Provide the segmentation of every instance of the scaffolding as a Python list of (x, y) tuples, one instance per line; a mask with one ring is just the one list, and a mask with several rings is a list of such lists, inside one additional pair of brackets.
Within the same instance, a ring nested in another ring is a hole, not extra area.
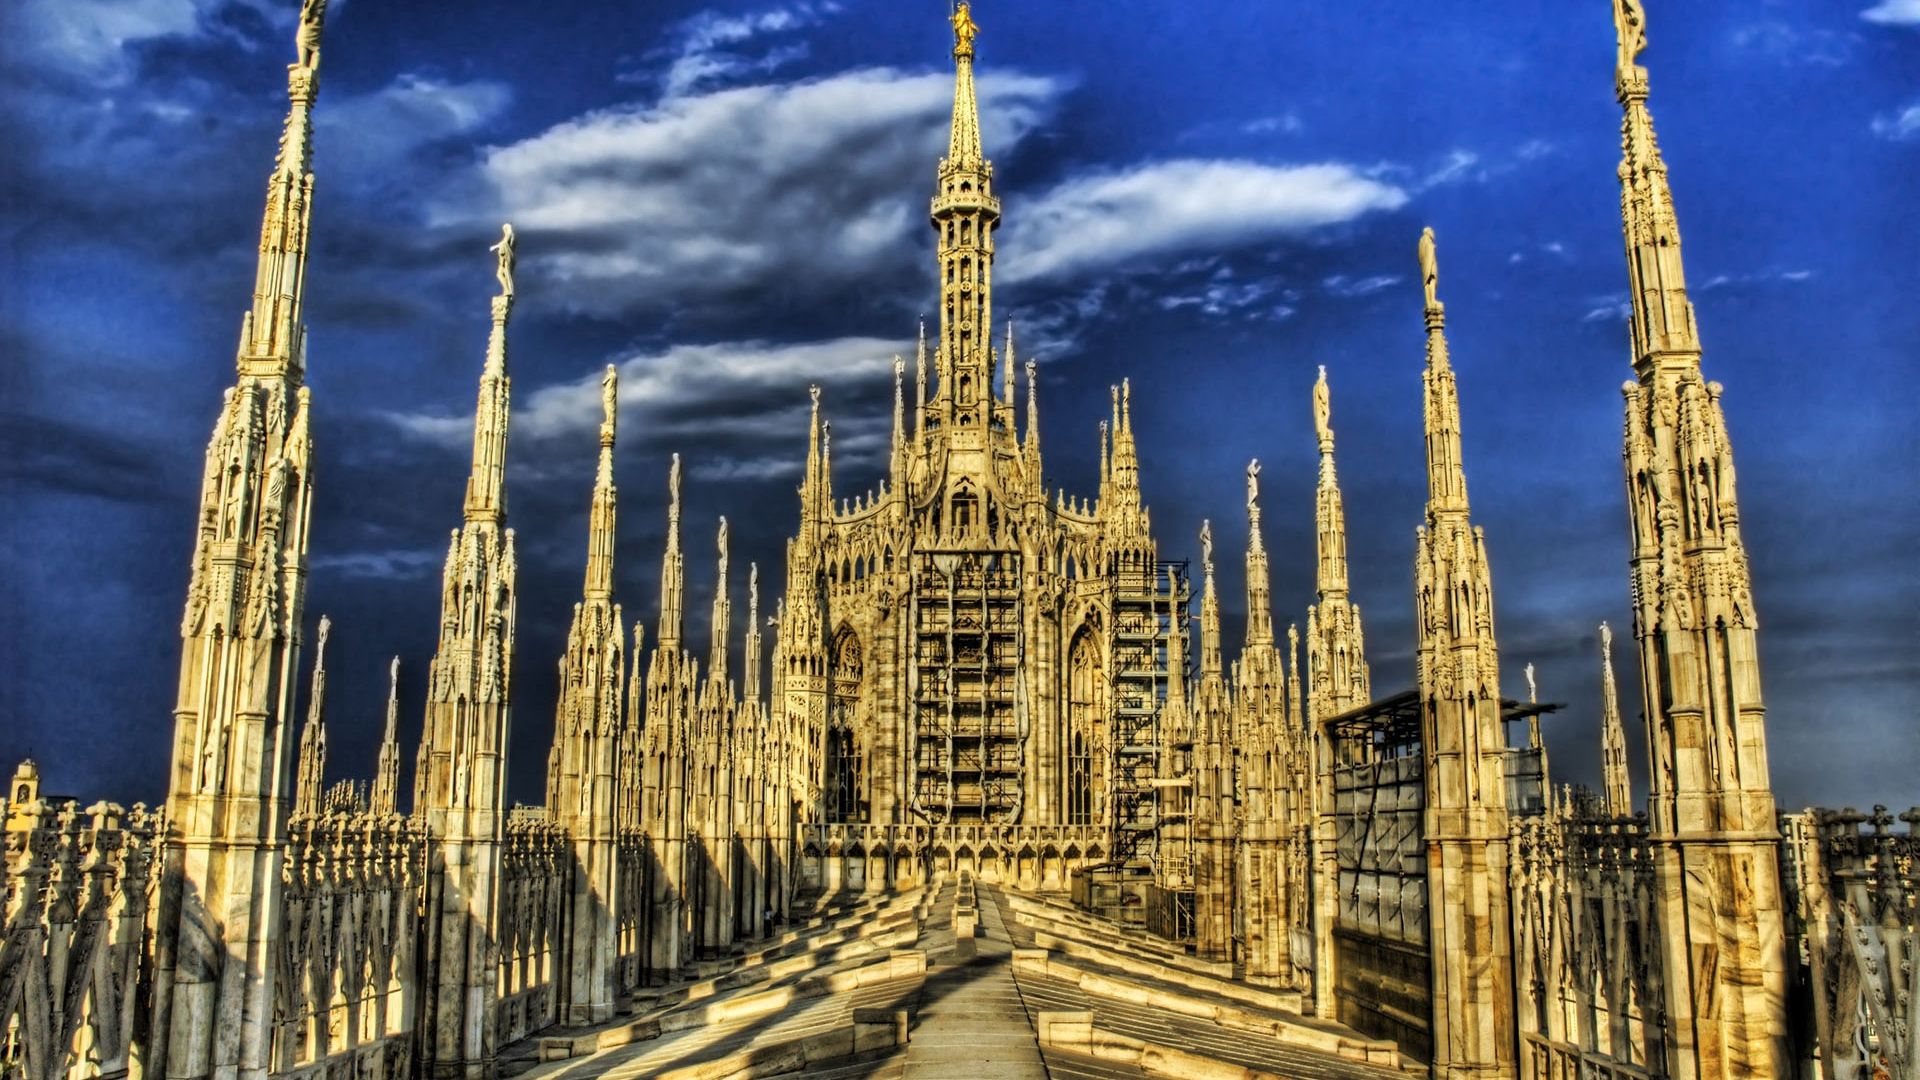
[(923, 552), (916, 555), (912, 604), (913, 641), (910, 796), (915, 813), (932, 823), (1015, 821), (1020, 813), (1024, 774), (1021, 743), (1024, 735), (1016, 689), (1021, 653), (1021, 558), (1018, 552)]
[(1183, 560), (1120, 564), (1115, 573), (1110, 787), (1108, 803), (1113, 836), (1109, 864), (1123, 869), (1150, 872), (1156, 846), (1159, 794), (1155, 782), (1163, 757), (1161, 719), (1169, 678), (1188, 679), (1187, 656), (1170, 656), (1169, 641), (1175, 619), (1186, 620), (1190, 593), (1187, 561)]

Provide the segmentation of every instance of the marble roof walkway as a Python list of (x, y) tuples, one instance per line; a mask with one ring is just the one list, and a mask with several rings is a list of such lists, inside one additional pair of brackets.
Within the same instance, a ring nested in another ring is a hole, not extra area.
[(627, 1014), (597, 1029), (552, 1032), (510, 1047), (501, 1071), (530, 1080), (740, 1079), (787, 1075), (816, 1080), (1027, 1080), (1175, 1076), (1366, 1080), (1407, 1075), (1389, 1046), (1299, 1013), (1297, 995), (1235, 984), (1176, 948), (1075, 911), (1063, 903), (962, 880), (925, 891), (859, 897), (740, 955), (700, 966), (692, 980), (636, 996)]

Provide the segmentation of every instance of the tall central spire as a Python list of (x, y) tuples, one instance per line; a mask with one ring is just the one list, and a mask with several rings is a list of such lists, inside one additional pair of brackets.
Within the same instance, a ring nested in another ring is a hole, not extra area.
[(1000, 205), (991, 192), (992, 166), (982, 150), (977, 100), (973, 76), (974, 40), (979, 28), (971, 19), (969, 3), (960, 3), (952, 18), (956, 78), (949, 151), (938, 167), (936, 192), (931, 205), (931, 221), (936, 233), (941, 294), (938, 393), (932, 409), (937, 423), (948, 428), (981, 428), (990, 424), (993, 412), (990, 381), (993, 358), (989, 342), (992, 314), (991, 298), (992, 232), (1000, 218)]
[(960, 3), (950, 19), (956, 37), (953, 55), (956, 65), (956, 82), (948, 161), (952, 166), (979, 169), (985, 165), (979, 129), (977, 98), (974, 85), (972, 64), (975, 53), (973, 42), (979, 31), (978, 25), (971, 19), (969, 3)]

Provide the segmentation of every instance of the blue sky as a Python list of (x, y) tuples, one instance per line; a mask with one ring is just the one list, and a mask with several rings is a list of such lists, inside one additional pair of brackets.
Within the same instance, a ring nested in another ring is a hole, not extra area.
[[(521, 232), (509, 505), (523, 553), (512, 794), (535, 802), (551, 730), (554, 669), (582, 573), (601, 366), (624, 366), (618, 583), (629, 620), (656, 616), (667, 454), (686, 456), (692, 631), (702, 641), (714, 517), (732, 517), (735, 567), (758, 560), (773, 594), (791, 528), (809, 381), (825, 386), (840, 492), (864, 491), (882, 472), (893, 352), (906, 352), (933, 294), (926, 210), (952, 90), (944, 1), (333, 3), (324, 49), (309, 312), (318, 468), (309, 616), (332, 615), (329, 709), (334, 776), (370, 775), (390, 654), (402, 655), (403, 739), (416, 739), (447, 529), (456, 525), (499, 221)], [(1328, 365), (1358, 597), (1379, 692), (1411, 682), (1411, 538), (1424, 501), (1416, 235), (1435, 227), (1463, 405), (1469, 489), (1490, 544), (1507, 694), (1534, 662), (1543, 697), (1570, 704), (1547, 728), (1561, 779), (1597, 779), (1598, 622), (1628, 630), (1618, 384), (1629, 376), (1607, 0), (983, 3), (977, 6), (985, 136), (1004, 207), (995, 301), (1040, 365), (1045, 458), (1055, 485), (1090, 495), (1107, 385), (1131, 376), (1146, 490), (1165, 556), (1196, 555), (1199, 520), (1214, 517), (1228, 606), (1241, 596), (1242, 468), (1260, 456), (1278, 620), (1301, 621), (1312, 594), (1313, 371)], [(198, 470), (248, 298), (261, 199), (283, 105), (295, 0), (12, 0), (0, 10), (0, 552), (0, 763), (33, 752), (56, 791), (150, 801), (161, 797)], [(1710, 377), (1724, 382), (1760, 612), (1772, 764), (1783, 805), (1920, 802), (1920, 499), (1915, 496), (1920, 156), (1920, 0), (1649, 0), (1653, 108), (1672, 173)], [(1624, 655), (1621, 679), (1638, 795), (1645, 795), (1635, 672)]]

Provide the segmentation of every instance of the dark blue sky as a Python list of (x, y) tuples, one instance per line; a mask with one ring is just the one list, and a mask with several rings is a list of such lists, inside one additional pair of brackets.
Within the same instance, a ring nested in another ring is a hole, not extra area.
[[(824, 384), (844, 495), (879, 477), (892, 365), (934, 296), (925, 212), (952, 91), (944, 1), (335, 3), (324, 48), (309, 311), (318, 468), (309, 619), (328, 612), (332, 774), (370, 774), (389, 654), (402, 655), (403, 738), (416, 739), (447, 530), (456, 525), (499, 221), (521, 231), (510, 496), (523, 556), (512, 793), (534, 801), (551, 730), (553, 673), (582, 572), (601, 366), (624, 365), (618, 582), (629, 620), (655, 618), (667, 453), (688, 458), (689, 609), (697, 641), (711, 597), (711, 521), (732, 516), (738, 612), (749, 559), (766, 567), (769, 608), (792, 526), (808, 382)], [(1470, 493), (1492, 553), (1506, 693), (1524, 695), (1523, 664), (1538, 665), (1542, 696), (1570, 704), (1548, 727), (1557, 773), (1578, 783), (1597, 777), (1598, 622), (1629, 628), (1618, 384), (1629, 376), (1608, 0), (978, 4), (985, 134), (1005, 208), (995, 299), (1041, 367), (1045, 455), (1054, 483), (1090, 495), (1107, 384), (1131, 375), (1146, 491), (1165, 555), (1192, 555), (1200, 519), (1214, 517), (1229, 606), (1241, 596), (1242, 468), (1261, 457), (1278, 620), (1301, 621), (1312, 590), (1313, 369), (1329, 366), (1358, 597), (1380, 693), (1411, 682), (1411, 542), (1424, 497), (1414, 239), (1434, 226), (1462, 396)], [(296, 0), (8, 0), (0, 15), (0, 678), (0, 764), (32, 751), (56, 791), (152, 801), (162, 793), (198, 472), (249, 294), (260, 206), (280, 116)], [(1773, 771), (1783, 805), (1920, 801), (1920, 499), (1915, 492), (1920, 293), (1920, 0), (1649, 0), (1653, 108), (1673, 178), (1710, 377), (1724, 382), (1760, 612)], [(1636, 771), (1645, 748), (1631, 663), (1619, 672)]]

